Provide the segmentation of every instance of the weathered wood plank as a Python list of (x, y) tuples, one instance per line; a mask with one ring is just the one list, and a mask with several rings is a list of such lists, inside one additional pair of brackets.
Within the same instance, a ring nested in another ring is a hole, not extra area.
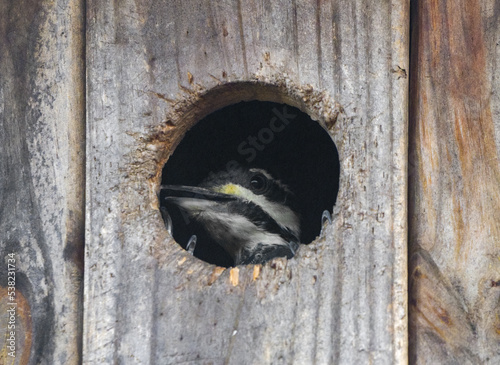
[[(407, 354), (406, 325), (406, 166), (407, 136), (408, 0), (380, 1), (217, 1), (125, 1), (118, 3), (92, 0), (88, 4), (88, 48), (87, 211), (84, 352), (85, 363), (285, 363), (405, 363)], [(220, 269), (189, 256), (165, 232), (156, 197), (162, 167), (170, 150), (200, 117), (231, 102), (254, 99), (288, 102), (308, 112), (329, 129), (340, 153), (342, 176), (333, 225), (328, 228), (326, 238), (301, 248), (293, 260), (278, 259), (265, 265)], [(226, 87), (229, 82), (250, 82)]]
[(410, 132), (410, 231), (411, 263), (410, 293), (411, 361), (416, 364), (439, 363), (500, 363), (500, 358), (500, 166), (498, 157), (500, 152), (500, 84), (499, 73), (500, 5), (499, 1), (434, 1), (422, 0), (414, 3), (412, 44)]
[[(0, 2), (0, 228), (0, 305), (1, 311), (0, 364), (77, 364), (81, 362), (83, 252), (84, 228), (83, 220), (84, 202), (84, 149), (85, 145), (84, 126), (85, 103), (84, 40), (84, 6), (81, 0), (53, 1), (4, 1)], [(13, 359), (6, 348), (6, 310), (11, 304), (7, 296), (7, 256), (10, 252), (15, 254), (16, 280), (16, 355)]]

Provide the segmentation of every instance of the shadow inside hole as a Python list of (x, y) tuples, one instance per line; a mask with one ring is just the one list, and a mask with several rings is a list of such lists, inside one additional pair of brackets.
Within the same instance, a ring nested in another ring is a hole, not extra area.
[[(296, 195), (301, 218), (301, 242), (308, 244), (317, 237), (321, 229), (321, 217), (324, 210), (332, 211), (338, 194), (340, 166), (337, 149), (328, 133), (305, 113), (288, 105), (271, 102), (250, 101), (237, 103), (221, 109), (209, 115), (196, 124), (185, 136), (165, 165), (162, 172), (162, 185), (183, 185), (196, 186), (212, 173), (240, 166), (261, 168), (267, 171), (275, 178), (284, 182)], [(215, 242), (207, 235), (202, 226), (182, 212), (174, 205), (166, 203), (165, 194), (160, 192), (160, 206), (167, 209), (172, 219), (174, 239), (185, 249), (191, 235), (196, 234), (198, 239), (194, 255), (211, 264), (228, 267), (233, 265), (231, 257)]]

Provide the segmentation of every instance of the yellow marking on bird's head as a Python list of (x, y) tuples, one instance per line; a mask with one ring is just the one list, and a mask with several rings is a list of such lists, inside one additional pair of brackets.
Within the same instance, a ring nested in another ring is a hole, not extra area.
[(239, 186), (234, 184), (227, 184), (222, 186), (217, 189), (219, 193), (220, 192), (226, 194), (240, 196), (241, 194), (241, 190)]

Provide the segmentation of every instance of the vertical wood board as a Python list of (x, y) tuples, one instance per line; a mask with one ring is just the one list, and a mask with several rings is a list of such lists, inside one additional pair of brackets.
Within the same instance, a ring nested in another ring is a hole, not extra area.
[(500, 362), (500, 221), (500, 80), (499, 76), (500, 5), (498, 1), (424, 1), (415, 2), (412, 11), (413, 17), (411, 83), (409, 181), (411, 265), (410, 269), (411, 359), (414, 364), (439, 363), (488, 363), (495, 364)]
[[(84, 19), (84, 5), (82, 1), (4, 1), (0, 2), (0, 309), (0, 364), (81, 364), (84, 225), (85, 124)], [(11, 302), (8, 295), (8, 262), (15, 267), (15, 296)], [(11, 327), (7, 334), (8, 309), (14, 304), (15, 310), (15, 329)], [(15, 357), (9, 345), (10, 332), (14, 332)], [(9, 254), (14, 254), (14, 263), (8, 261)]]
[[(406, 194), (408, 27), (408, 1), (272, 1), (124, 1), (119, 4), (95, 0), (88, 2), (87, 75), (87, 183), (84, 363), (270, 363), (274, 364), (335, 363), (405, 363), (407, 354), (406, 321)], [(158, 209), (157, 192), (162, 167), (172, 149), (195, 122), (213, 110), (237, 101), (253, 99), (287, 102), (307, 112), (329, 130), (339, 151), (341, 162), (341, 185), (333, 220), (324, 237), (301, 249), (293, 260), (278, 259), (264, 265), (222, 269), (202, 262), (181, 249), (166, 233)]]

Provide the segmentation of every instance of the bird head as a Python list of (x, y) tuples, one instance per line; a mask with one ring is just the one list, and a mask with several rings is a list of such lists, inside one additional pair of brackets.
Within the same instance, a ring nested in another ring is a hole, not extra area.
[(197, 186), (173, 185), (163, 185), (162, 188), (166, 193), (167, 202), (174, 204), (187, 213), (189, 217), (201, 224), (206, 231), (232, 258), (235, 265), (263, 263), (275, 257), (293, 257), (298, 246), (300, 234), (300, 217), (295, 206), (295, 197), (291, 190), (283, 183), (272, 176), (264, 170), (255, 168), (237, 168), (228, 171), (224, 171), (211, 175)]

